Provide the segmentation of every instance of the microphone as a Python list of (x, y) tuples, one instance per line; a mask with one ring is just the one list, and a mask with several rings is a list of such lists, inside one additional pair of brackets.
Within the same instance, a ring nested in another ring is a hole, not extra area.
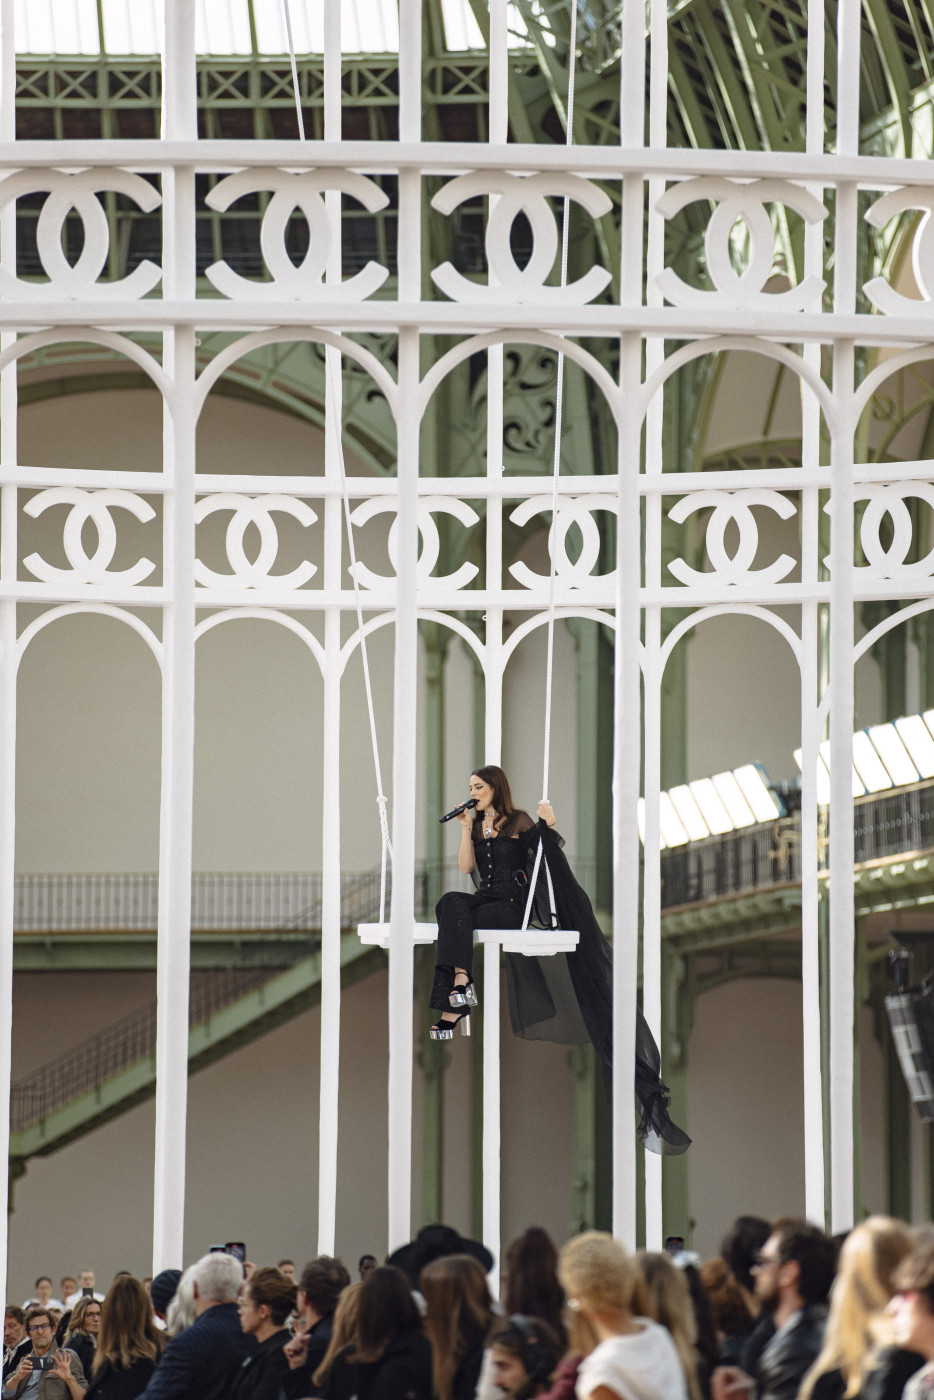
[(460, 815), (464, 812), (477, 807), (477, 798), (470, 798), (439, 819), (442, 824)]

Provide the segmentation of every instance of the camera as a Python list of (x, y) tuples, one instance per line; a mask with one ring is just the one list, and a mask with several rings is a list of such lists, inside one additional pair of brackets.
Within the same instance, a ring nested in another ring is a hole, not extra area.
[(50, 1371), (54, 1369), (55, 1363), (55, 1358), (51, 1355), (46, 1355), (42, 1357), (36, 1357), (33, 1364), (36, 1371)]

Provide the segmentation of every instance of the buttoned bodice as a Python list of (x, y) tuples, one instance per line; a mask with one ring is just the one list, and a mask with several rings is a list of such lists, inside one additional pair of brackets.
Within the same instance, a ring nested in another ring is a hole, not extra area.
[(527, 887), (526, 862), (526, 849), (524, 841), (506, 836), (476, 840), (474, 844), (479, 893), (492, 894), (514, 900), (523, 900)]

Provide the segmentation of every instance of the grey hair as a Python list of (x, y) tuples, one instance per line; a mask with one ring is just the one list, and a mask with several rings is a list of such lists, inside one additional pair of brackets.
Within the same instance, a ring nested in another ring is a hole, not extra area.
[(208, 1301), (220, 1303), (229, 1303), (236, 1302), (244, 1279), (244, 1272), (240, 1261), (230, 1254), (219, 1252), (212, 1252), (199, 1259), (193, 1267), (193, 1282), (197, 1285), (199, 1296)]
[(192, 1325), (196, 1319), (193, 1289), (195, 1266), (191, 1265), (184, 1271), (166, 1314), (166, 1333), (169, 1338), (175, 1337)]

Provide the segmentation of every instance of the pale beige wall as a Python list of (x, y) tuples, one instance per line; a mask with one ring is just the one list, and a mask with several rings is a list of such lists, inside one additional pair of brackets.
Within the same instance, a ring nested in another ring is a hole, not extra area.
[[(185, 1261), (217, 1242), (243, 1238), (257, 1262), (274, 1262), (285, 1254), (302, 1261), (316, 1253), (319, 1061), (320, 1016), (314, 1009), (190, 1079)], [(26, 1176), (17, 1183), (11, 1226), (9, 1296), (22, 1301), (40, 1271), (57, 1278), (87, 1263), (106, 1281), (121, 1267), (147, 1274), (151, 1256), (154, 1107), (150, 1101), (49, 1158), (31, 1160)], [(572, 1087), (566, 1048), (520, 1042), (503, 1019), (503, 1226), (506, 1239), (539, 1222), (563, 1240), (569, 1227), (572, 1144)], [(383, 1255), (386, 1235), (387, 1034), (385, 973), (379, 973), (343, 994), (337, 1249), (348, 1262), (369, 1251)], [(34, 975), (15, 980), (14, 1061), (17, 1077), (152, 999), (153, 976), (118, 974)], [(445, 1219), (468, 1234), (470, 1229), (471, 1045), (459, 1037), (450, 1049), (433, 1044), (428, 1053), (451, 1056), (446, 1091)], [(415, 1070), (415, 1164), (420, 1163), (421, 1075)], [(427, 1009), (417, 1007), (416, 1025), (428, 1019)], [(416, 1169), (415, 1206), (417, 1221), (419, 1173)]]

